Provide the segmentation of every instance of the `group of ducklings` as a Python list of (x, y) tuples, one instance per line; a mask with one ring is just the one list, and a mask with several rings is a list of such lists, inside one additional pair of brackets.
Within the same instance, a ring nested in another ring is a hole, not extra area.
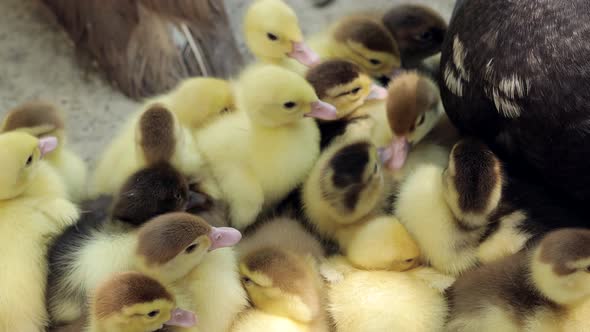
[[(477, 140), (460, 137), (445, 115), (437, 87), (423, 63), (437, 53), (447, 25), (435, 12), (420, 6), (398, 6), (382, 16), (371, 13), (344, 18), (306, 45), (295, 14), (282, 0), (255, 0), (247, 12), (244, 25), (248, 47), (258, 59), (231, 82), (214, 78), (189, 78), (169, 93), (146, 101), (127, 121), (103, 153), (89, 181), (84, 162), (66, 147), (63, 114), (45, 102), (28, 103), (10, 111), (3, 120), (0, 137), (0, 157), (4, 170), (0, 176), (0, 221), (3, 257), (0, 272), (0, 331), (203, 331), (210, 332), (291, 331), (587, 331), (590, 320), (590, 230), (579, 228), (583, 221), (546, 201), (540, 189), (510, 178), (493, 152)], [(389, 83), (385, 89), (378, 84), (385, 77)], [(402, 65), (413, 70), (396, 71)]]

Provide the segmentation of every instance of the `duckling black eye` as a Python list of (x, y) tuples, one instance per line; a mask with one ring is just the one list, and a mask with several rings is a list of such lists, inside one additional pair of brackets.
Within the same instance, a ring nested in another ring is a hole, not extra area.
[(175, 193), (174, 197), (177, 201), (181, 201), (183, 199), (181, 194), (179, 193)]
[(226, 107), (227, 108), (223, 108), (220, 113), (222, 114), (229, 113), (230, 109)]
[(246, 284), (244, 285), (249, 285), (253, 283), (253, 282), (250, 278), (246, 277), (242, 277), (242, 283)]
[(426, 41), (430, 41), (432, 40), (434, 36), (432, 32), (433, 31), (427, 31), (423, 33), (417, 38), (420, 40)]
[(294, 108), (297, 104), (294, 102), (287, 102), (283, 105), (286, 109), (290, 109)]
[(278, 36), (275, 35), (271, 33), (267, 33), (267, 38), (272, 41), (275, 41), (279, 39)]
[(423, 113), (418, 119), (417, 124), (416, 122), (417, 126), (418, 126), (422, 125), (425, 121), (425, 116)]
[(358, 87), (356, 88), (352, 90), (351, 89), (351, 94), (353, 94), (353, 95), (358, 93), (361, 89), (362, 88)]
[(149, 317), (153, 318), (157, 316), (160, 312), (159, 310), (155, 310), (150, 312), (146, 315)]
[(405, 263), (411, 263), (415, 260), (413, 259), (409, 259), (405, 260)]
[(380, 65), (381, 63), (381, 61), (376, 59), (371, 59), (369, 60), (371, 64), (376, 65)]
[(27, 160), (26, 163), (26, 165), (27, 167), (31, 165), (33, 160), (33, 155), (30, 155)]
[(193, 252), (194, 252), (194, 251), (198, 246), (198, 244), (193, 244), (191, 245), (185, 249), (185, 253), (189, 254)]

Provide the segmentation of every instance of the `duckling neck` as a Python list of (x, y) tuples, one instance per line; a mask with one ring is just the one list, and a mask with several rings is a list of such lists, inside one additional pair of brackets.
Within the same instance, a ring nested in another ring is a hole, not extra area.
[(48, 196), (53, 198), (58, 197), (63, 198), (67, 197), (67, 192), (65, 186), (56, 172), (49, 164), (42, 162), (37, 171), (37, 173), (31, 181), (31, 183), (22, 196), (28, 197), (39, 196)]

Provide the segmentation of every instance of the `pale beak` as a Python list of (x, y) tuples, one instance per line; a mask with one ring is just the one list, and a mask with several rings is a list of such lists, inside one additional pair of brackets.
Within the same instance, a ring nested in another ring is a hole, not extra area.
[(197, 318), (193, 312), (178, 308), (177, 308), (172, 311), (170, 320), (164, 323), (164, 325), (188, 328), (195, 326), (197, 323)]
[(408, 138), (402, 136), (398, 138), (394, 138), (389, 146), (379, 151), (379, 155), (382, 162), (388, 169), (393, 171), (401, 169), (405, 164), (410, 148), (410, 144), (407, 139)]
[(332, 105), (328, 103), (318, 100), (318, 101), (311, 103), (311, 111), (305, 114), (306, 117), (311, 117), (323, 120), (334, 120), (338, 118), (337, 109)]
[(369, 94), (366, 99), (367, 100), (383, 100), (387, 98), (388, 94), (388, 93), (387, 89), (375, 84), (371, 85), (371, 90)]
[(209, 251), (213, 251), (213, 250), (226, 247), (230, 247), (236, 244), (241, 240), (242, 236), (240, 232), (236, 229), (229, 227), (212, 227), (210, 232), (209, 237), (211, 244)]
[(190, 190), (189, 191), (188, 196), (188, 200), (186, 208), (188, 210), (198, 207), (205, 206), (209, 201), (208, 196), (202, 193), (197, 192)]
[(287, 55), (296, 60), (300, 63), (308, 67), (310, 67), (318, 63), (320, 59), (319, 55), (310, 48), (303, 42), (293, 42), (293, 46), (292, 51)]
[(39, 147), (41, 153), (41, 157), (45, 156), (48, 153), (56, 149), (58, 145), (58, 141), (56, 137), (51, 136), (47, 136), (39, 139), (38, 147)]

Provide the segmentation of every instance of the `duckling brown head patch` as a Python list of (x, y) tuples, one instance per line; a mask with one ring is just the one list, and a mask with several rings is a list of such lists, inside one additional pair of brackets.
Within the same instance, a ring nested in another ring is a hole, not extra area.
[(398, 136), (404, 136), (413, 132), (420, 123), (418, 120), (426, 112), (435, 108), (440, 101), (438, 90), (435, 85), (429, 78), (422, 76), (416, 72), (409, 72), (400, 75), (393, 80), (388, 88), (387, 111), (388, 122), (393, 132)]
[(393, 8), (384, 15), (382, 20), (384, 25), (394, 37), (398, 44), (402, 57), (419, 58), (414, 61), (434, 54), (440, 51), (448, 26), (444, 19), (440, 15), (430, 8), (418, 5), (402, 5)]
[(22, 128), (29, 128), (42, 127), (46, 128), (47, 133), (35, 133), (40, 135), (49, 133), (49, 132), (60, 129), (64, 129), (64, 121), (62, 116), (58, 110), (51, 104), (45, 102), (37, 101), (35, 102), (29, 102), (12, 109), (7, 115), (4, 122), (3, 131), (10, 131)]
[(98, 319), (102, 319), (119, 312), (126, 307), (144, 303), (149, 303), (158, 300), (167, 300), (173, 303), (173, 296), (166, 290), (164, 286), (154, 279), (139, 273), (133, 272), (127, 272), (116, 275), (107, 281), (98, 288), (95, 294), (94, 305), (94, 313)]
[(170, 161), (174, 153), (176, 145), (175, 128), (175, 120), (173, 114), (162, 105), (156, 103), (143, 113), (139, 121), (140, 146), (143, 151), (146, 161), (148, 165), (159, 162)]
[(122, 187), (116, 200), (113, 206), (112, 217), (133, 225), (138, 226), (152, 218), (168, 212), (184, 211), (187, 207), (190, 195), (187, 181), (176, 169), (167, 163), (158, 163), (154, 165), (138, 171), (129, 177)]
[(564, 229), (552, 232), (545, 236), (540, 243), (540, 260), (545, 263), (553, 265), (553, 270), (557, 275), (562, 276), (568, 275), (576, 272), (576, 269), (570, 265), (580, 260), (590, 260), (590, 230), (586, 229), (577, 229), (571, 228), (569, 229)]
[(328, 90), (340, 85), (344, 85), (352, 82), (360, 76), (362, 70), (358, 66), (350, 62), (343, 60), (327, 60), (313, 67), (307, 72), (306, 77), (307, 81), (314, 87), (316, 93), (320, 99), (324, 99), (327, 95)]
[(303, 292), (305, 286), (299, 281), (306, 279), (305, 272), (300, 263), (294, 256), (278, 248), (270, 247), (264, 247), (248, 255), (244, 260), (245, 265), (250, 272), (259, 273), (266, 276), (272, 280), (273, 287), (277, 287), (289, 293), (296, 294)]
[(379, 52), (390, 53), (388, 54), (399, 55), (399, 51), (396, 42), (383, 25), (369, 18), (359, 17), (351, 17), (341, 22), (337, 28), (336, 28), (334, 36), (337, 41), (342, 42), (352, 41), (360, 44), (369, 50)]
[(458, 196), (458, 204), (460, 209), (466, 213), (483, 213), (489, 206), (491, 197), (501, 184), (501, 169), (500, 162), (491, 150), (483, 143), (473, 139), (463, 139), (452, 148), (448, 171), (453, 180)]
[(186, 213), (169, 213), (155, 218), (143, 225), (138, 234), (138, 240), (137, 254), (144, 257), (147, 264), (156, 264), (160, 265), (169, 262), (198, 238), (202, 236), (207, 236), (211, 231), (211, 226), (205, 222), (202, 218)]

